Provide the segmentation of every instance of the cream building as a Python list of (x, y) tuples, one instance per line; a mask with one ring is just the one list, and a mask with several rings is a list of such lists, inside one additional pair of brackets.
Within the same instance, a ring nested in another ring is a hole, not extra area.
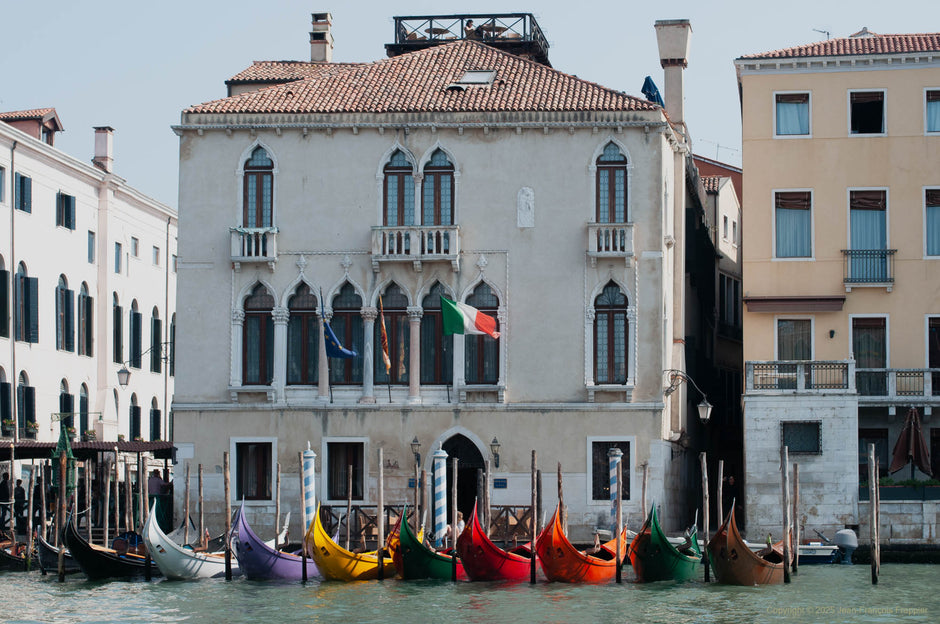
[[(458, 458), (458, 507), (468, 515), (477, 491), (477, 470), (490, 465), (493, 505), (529, 504), (531, 450), (537, 450), (546, 515), (555, 508), (555, 468), (560, 462), (572, 533), (587, 540), (595, 526), (609, 526), (607, 450), (617, 445), (625, 452), (625, 511), (633, 523), (639, 522), (643, 467), (649, 467), (648, 500), (661, 505), (670, 528), (692, 522), (684, 490), (695, 483), (692, 454), (677, 443), (689, 420), (685, 387), (664, 398), (663, 370), (683, 368), (685, 133), (682, 117), (682, 77), (691, 29), (686, 21), (658, 23), (672, 123), (658, 105), (584, 81), (532, 59), (547, 55), (547, 43), (531, 15), (521, 14), (490, 44), (465, 39), (460, 28), (438, 42), (407, 36), (406, 18), (397, 18), (392, 58), (361, 64), (333, 63), (329, 14), (314, 14), (311, 62), (259, 62), (227, 81), (230, 97), (185, 109), (175, 130), (180, 138), (179, 368), (174, 408), (177, 460), (208, 468), (205, 488), (212, 522), (222, 522), (222, 453), (230, 451), (233, 500), (244, 500), (253, 525), (272, 528), (278, 465), (281, 469), (282, 507), (294, 510), (292, 535), (300, 535), (298, 452), (310, 446), (318, 455), (316, 497), (326, 505), (345, 505), (350, 464), (354, 504), (376, 505), (378, 448), (384, 452), (385, 502), (398, 504), (414, 500), (415, 463), (431, 472), (431, 453), (439, 448)], [(497, 318), (501, 337), (441, 336), (440, 295), (471, 305)], [(321, 336), (324, 319), (357, 358), (328, 359)], [(378, 340), (383, 309), (391, 366), (387, 374)], [(530, 59), (498, 49), (503, 42), (532, 52)]]
[[(94, 158), (87, 161), (69, 156), (54, 147), (55, 133), (63, 129), (53, 108), (0, 114), (0, 182), (0, 222), (4, 223), (0, 237), (0, 408), (5, 436), (27, 445), (32, 441), (56, 441), (59, 434), (59, 416), (64, 414), (79, 438), (94, 436), (98, 441), (141, 438), (146, 441), (170, 438), (166, 406), (173, 392), (172, 360), (167, 368), (161, 344), (172, 341), (175, 319), (176, 211), (138, 191), (115, 173), (111, 127), (94, 128)], [(119, 387), (117, 372), (126, 363), (132, 375), (126, 388)]]
[[(875, 443), (883, 477), (909, 407), (916, 405), (923, 419), (923, 432), (937, 457), (940, 432), (933, 409), (940, 395), (940, 143), (940, 35), (880, 35), (864, 30), (850, 37), (741, 57), (735, 61), (742, 97), (746, 219), (744, 223), (744, 329), (747, 490), (746, 510), (749, 535), (780, 534), (779, 446), (788, 444), (791, 461), (800, 464), (802, 508), (799, 520), (807, 532), (816, 527), (829, 531), (866, 522), (867, 502), (860, 503), (859, 482), (868, 480), (863, 464), (868, 443)], [(886, 539), (935, 539), (935, 502), (911, 501), (910, 505), (883, 505)], [(910, 466), (893, 477), (909, 478)]]

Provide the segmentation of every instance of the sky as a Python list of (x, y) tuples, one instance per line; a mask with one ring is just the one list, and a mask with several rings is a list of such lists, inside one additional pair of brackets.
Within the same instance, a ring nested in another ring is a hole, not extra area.
[(866, 26), (875, 33), (911, 33), (940, 30), (940, 5), (934, 0), (855, 1), (833, 0), (791, 0), (785, 3), (756, 0), (675, 0), (669, 4), (632, 0), (531, 0), (514, 4), (475, 0), (454, 1), (322, 0), (226, 0), (168, 0), (146, 3), (129, 0), (45, 0), (1, 0), (0, 111), (55, 107), (65, 129), (56, 139), (57, 148), (86, 163), (93, 157), (94, 125), (114, 127), (114, 172), (140, 191), (177, 208), (178, 138), (171, 130), (185, 107), (226, 96), (224, 81), (257, 60), (309, 60), (310, 13), (328, 11), (333, 14), (334, 62), (367, 62), (386, 58), (384, 44), (394, 40), (392, 16), (532, 12), (550, 43), (549, 58), (555, 69), (637, 96), (647, 74), (662, 88), (663, 83), (653, 23), (658, 19), (689, 18), (693, 30), (685, 87), (685, 114), (695, 153), (740, 166), (741, 115), (733, 60), (742, 55), (789, 47), (852, 34)]

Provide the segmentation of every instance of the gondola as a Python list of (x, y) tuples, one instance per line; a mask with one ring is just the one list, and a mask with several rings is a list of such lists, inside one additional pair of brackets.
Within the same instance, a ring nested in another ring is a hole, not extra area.
[(655, 504), (651, 510), (646, 521), (641, 529), (631, 542), (627, 552), (639, 582), (653, 582), (667, 580), (688, 581), (695, 575), (702, 558), (702, 554), (697, 542), (696, 527), (692, 527), (685, 543), (678, 546), (672, 544), (659, 526)]
[(522, 545), (507, 551), (500, 548), (489, 539), (479, 522), (476, 503), (470, 521), (457, 539), (456, 549), (468, 578), (474, 581), (524, 581), (530, 579), (532, 551), (530, 545)]
[(755, 552), (750, 549), (738, 531), (734, 515), (734, 503), (725, 520), (707, 546), (710, 561), (718, 583), (748, 586), (770, 584), (782, 584), (784, 580), (783, 569), (783, 541)]
[[(155, 501), (147, 518), (143, 532), (144, 542), (153, 561), (166, 577), (172, 579), (220, 578), (226, 577), (225, 553), (204, 553), (185, 548), (168, 538), (159, 526), (157, 519), (157, 502)], [(237, 560), (229, 562), (233, 577), (241, 574)]]
[[(378, 579), (379, 561), (376, 553), (353, 553), (340, 546), (328, 535), (320, 520), (319, 504), (315, 516), (308, 529), (304, 539), (307, 551), (314, 560), (318, 570), (324, 579), (346, 581)], [(395, 566), (391, 557), (383, 557), (382, 565), (384, 578), (392, 578), (395, 574)]]
[(0, 570), (24, 571), (28, 569), (28, 563), (25, 555), (26, 545), (7, 539), (3, 535), (3, 541), (0, 541)]
[[(59, 549), (48, 542), (41, 535), (37, 535), (37, 552), (40, 569), (45, 573), (58, 573), (58, 563)], [(64, 570), (65, 574), (77, 573), (81, 571), (78, 565), (72, 557), (69, 551), (65, 548), (64, 559)]]
[[(83, 572), (90, 580), (97, 580), (111, 578), (133, 578), (146, 576), (148, 565), (146, 557), (138, 554), (122, 554), (115, 550), (90, 544), (79, 534), (71, 517), (65, 527), (64, 538), (65, 544), (72, 556)], [(158, 567), (151, 562), (149, 566), (151, 577), (163, 576)]]
[(244, 505), (237, 510), (232, 539), (232, 546), (238, 560), (239, 568), (248, 579), (257, 580), (270, 580), (275, 579), (284, 580), (301, 581), (303, 577), (303, 565), (306, 560), (307, 579), (313, 579), (320, 576), (313, 559), (309, 557), (305, 559), (300, 555), (277, 550), (263, 541), (252, 531), (244, 514)]
[[(571, 544), (564, 532), (560, 516), (560, 508), (556, 508), (552, 520), (539, 534), (536, 541), (536, 552), (546, 578), (550, 581), (581, 583), (598, 583), (609, 582), (615, 578), (617, 566), (616, 547), (616, 539), (601, 546), (596, 553), (590, 554), (580, 551)], [(624, 561), (627, 548), (627, 534), (625, 526), (621, 534), (620, 561)]]
[[(415, 535), (407, 522), (399, 520), (398, 545), (392, 551), (393, 559), (397, 573), (403, 580), (422, 579), (429, 579), (451, 580), (454, 574), (453, 568), (456, 563), (456, 580), (467, 580), (467, 576), (459, 559), (455, 562), (453, 549), (442, 551), (437, 551), (425, 545), (419, 537)], [(401, 517), (407, 517), (407, 508), (406, 506)]]

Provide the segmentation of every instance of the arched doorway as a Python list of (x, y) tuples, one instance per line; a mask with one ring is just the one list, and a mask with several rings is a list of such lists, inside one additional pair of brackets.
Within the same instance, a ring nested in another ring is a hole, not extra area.
[(457, 509), (462, 512), (465, 521), (470, 517), (477, 494), (477, 471), (484, 469), (484, 459), (479, 449), (470, 439), (461, 434), (455, 434), (442, 444), (442, 448), (448, 454), (447, 467), (447, 492), (446, 496), (448, 509), (447, 524), (451, 524), (452, 512), (450, 507), (451, 503), (453, 484), (453, 474), (451, 458), (457, 457)]

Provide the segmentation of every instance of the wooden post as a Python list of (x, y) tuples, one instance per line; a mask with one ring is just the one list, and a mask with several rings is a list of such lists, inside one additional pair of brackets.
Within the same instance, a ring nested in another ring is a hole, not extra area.
[(451, 578), (452, 582), (456, 582), (457, 578), (457, 558), (456, 551), (457, 529), (457, 488), (458, 474), (457, 472), (458, 458), (455, 456), (451, 458), (452, 479), (451, 498), (451, 545), (452, 549), (451, 556)]
[(352, 495), (352, 485), (353, 481), (352, 474), (353, 467), (351, 464), (347, 466), (347, 499), (346, 522), (346, 549), (350, 550), (351, 522), (350, 522)]
[(224, 501), (225, 527), (224, 543), (225, 547), (225, 581), (232, 581), (231, 552), (231, 545), (230, 541), (231, 523), (230, 458), (230, 453), (226, 450), (223, 455)]
[(131, 479), (131, 472), (129, 462), (125, 461), (125, 531), (133, 531), (133, 505)]
[(489, 537), (492, 519), (491, 512), (491, 481), (492, 477), (489, 458), (484, 461), (484, 477), (485, 481), (484, 498), (484, 517), (482, 521), (484, 529), (484, 533)]
[(880, 577), (881, 544), (880, 535), (881, 500), (880, 491), (880, 467), (876, 462), (875, 469), (876, 482), (878, 485), (875, 490), (876, 498), (875, 496), (876, 503), (875, 512), (876, 534), (877, 571)]
[(93, 517), (91, 512), (92, 500), (92, 494), (91, 489), (93, 481), (91, 480), (92, 471), (90, 470), (91, 460), (86, 460), (84, 463), (85, 481), (85, 489), (84, 504), (87, 527), (87, 540), (90, 544), (92, 541), (92, 531)]
[(801, 532), (799, 510), (799, 467), (798, 463), (793, 463), (793, 490), (792, 513), (794, 540), (794, 554), (792, 570), (795, 575), (798, 571), (799, 561), (798, 563), (799, 554), (800, 536)]
[[(40, 512), (41, 534), (48, 542), (47, 521), (47, 509), (48, 511), (47, 491), (51, 478), (51, 470), (48, 475), (44, 473), (42, 482), (40, 495), (41, 507)], [(43, 468), (47, 466), (47, 462), (43, 462)]]
[[(421, 479), (421, 472), (419, 464), (415, 463), (414, 480), (414, 501), (413, 505), (414, 519), (413, 525), (415, 536), (419, 533), (420, 529), (421, 515), (420, 502), (422, 486)], [(406, 517), (403, 521), (407, 521)]]
[(64, 556), (65, 546), (62, 540), (63, 531), (66, 515), (67, 479), (67, 454), (61, 451), (59, 458), (58, 474), (59, 480), (57, 513), (56, 524), (57, 528), (56, 535), (56, 542), (59, 549), (58, 556), (58, 582), (64, 582), (65, 578), (65, 565)]
[(622, 458), (617, 463), (617, 480), (616, 503), (616, 528), (617, 532), (616, 541), (616, 555), (615, 559), (616, 565), (616, 583), (622, 583), (622, 567), (623, 563), (622, 559), (623, 547), (621, 534), (623, 525), (622, 510), (623, 472), (623, 463)]
[(562, 465), (560, 461), (557, 464), (557, 476), (558, 504), (561, 515), (563, 529), (567, 535), (568, 531), (567, 514), (567, 509), (564, 504), (563, 489), (563, 484)]
[(149, 507), (148, 484), (149, 478), (147, 472), (147, 462), (145, 457), (139, 453), (138, 456), (138, 483), (139, 505), (140, 532), (143, 533), (143, 527), (149, 514)]
[(706, 452), (700, 452), (700, 459), (702, 478), (703, 502), (703, 534), (706, 552), (703, 558), (704, 568), (704, 583), (710, 582), (709, 558), (707, 551), (710, 538), (709, 521), (709, 493)]
[(384, 449), (380, 447), (377, 452), (378, 456), (378, 492), (376, 517), (377, 533), (377, 544), (376, 551), (378, 568), (377, 572), (378, 580), (384, 580), (384, 556), (385, 534), (384, 497)]
[(722, 523), (724, 518), (723, 507), (723, 480), (724, 482), (723, 468), (724, 460), (719, 460), (718, 465), (718, 470), (716, 484), (716, 522)]
[(641, 514), (642, 512), (641, 525), (645, 521), (648, 515), (648, 490), (649, 468), (648, 462), (645, 462), (643, 466), (643, 476), (641, 498)]
[(420, 496), (420, 505), (422, 513), (420, 522), (423, 524), (428, 512), (427, 509), (427, 490), (428, 484), (427, 473), (426, 469), (422, 469), (420, 483), (421, 483)]
[(28, 484), (28, 491), (29, 493), (27, 505), (27, 547), (25, 559), (26, 570), (29, 571), (33, 557), (28, 554), (33, 552), (33, 510), (34, 498), (33, 493), (35, 486), (35, 465), (33, 461)]
[(530, 524), (531, 522), (532, 555), (530, 563), (530, 584), (536, 584), (536, 561), (535, 550), (537, 534), (537, 506), (537, 455), (535, 450), (532, 450), (531, 455), (531, 513)]
[(303, 451), (298, 451), (298, 462), (299, 470), (298, 472), (300, 488), (301, 514), (302, 524), (304, 527), (304, 537), (306, 537), (306, 533), (313, 518), (308, 518), (306, 510), (305, 491), (305, 487), (303, 469)]
[(783, 563), (784, 583), (790, 583), (790, 558), (792, 550), (791, 537), (790, 510), (789, 472), (788, 451), (788, 447), (784, 445), (781, 449), (782, 504), (783, 518), (783, 545), (784, 559)]
[(110, 528), (110, 508), (111, 470), (110, 463), (106, 461), (104, 467), (104, 481), (102, 490), (103, 496), (103, 533), (102, 546), (108, 547)]
[(200, 462), (197, 467), (197, 486), (199, 525), (199, 534), (198, 538), (200, 543), (204, 549), (208, 546), (205, 533), (204, 512), (204, 494), (203, 471), (203, 466)]
[[(113, 489), (114, 511), (114, 526), (113, 535), (115, 540), (119, 532), (120, 518), (120, 498), (119, 483), (120, 477), (118, 461), (118, 451), (117, 447), (114, 447), (114, 473)], [(107, 542), (104, 546), (108, 546)]]
[[(15, 481), (14, 464), (15, 445), (12, 439), (10, 442), (9, 479), (8, 487), (10, 500), (2, 503), (8, 505), (9, 521), (9, 534), (11, 538), (11, 551), (15, 545), (16, 540), (15, 523), (15, 516), (14, 507), (12, 506)], [(62, 532), (60, 527), (59, 532)]]
[(190, 543), (190, 468), (188, 461), (185, 466), (185, 483), (184, 488), (185, 492), (184, 507), (184, 540), (183, 544), (185, 545)]
[(878, 520), (877, 501), (879, 486), (875, 460), (875, 447), (874, 443), (869, 443), (868, 448), (869, 501), (870, 547), (871, 569), (871, 581), (874, 586), (878, 583), (879, 568), (880, 566), (878, 548)]
[(477, 520), (482, 526), (484, 521), (485, 489), (485, 475), (483, 467), (482, 468), (477, 469), (477, 484), (476, 507)]
[[(536, 472), (536, 493), (537, 491), (536, 506), (540, 513), (543, 509), (543, 477), (542, 472), (539, 468)], [(536, 516), (536, 526), (537, 532), (542, 529), (540, 516)]]
[(279, 547), (278, 541), (280, 533), (280, 522), (281, 502), (280, 498), (281, 476), (281, 466), (278, 461), (276, 465), (275, 492), (275, 550)]

